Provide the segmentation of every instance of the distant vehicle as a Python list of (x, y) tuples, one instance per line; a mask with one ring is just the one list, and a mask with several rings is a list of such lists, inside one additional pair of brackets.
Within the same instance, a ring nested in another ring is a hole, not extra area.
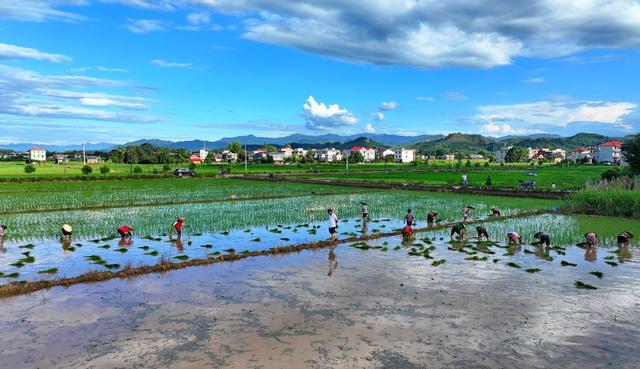
[(190, 169), (186, 168), (178, 168), (174, 170), (174, 176), (179, 177), (194, 177), (196, 174), (196, 172)]

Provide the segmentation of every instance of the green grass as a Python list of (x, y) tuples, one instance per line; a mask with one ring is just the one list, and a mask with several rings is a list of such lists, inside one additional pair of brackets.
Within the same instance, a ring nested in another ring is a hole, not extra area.
[(636, 218), (640, 217), (640, 191), (611, 189), (605, 190), (582, 190), (574, 194), (567, 201), (565, 206), (570, 210), (581, 213), (632, 218)]
[[(565, 167), (553, 166), (536, 167), (531, 168), (525, 167), (518, 169), (504, 169), (499, 167), (483, 168), (471, 168), (467, 170), (469, 185), (473, 187), (485, 187), (487, 175), (491, 177), (493, 188), (517, 188), (519, 180), (528, 181), (532, 179), (536, 181), (537, 189), (551, 189), (554, 182), (557, 190), (575, 190), (584, 188), (587, 181), (599, 179), (602, 172), (610, 168), (603, 166), (569, 166)], [(461, 185), (461, 175), (464, 168), (459, 170), (435, 170), (423, 173), (414, 173), (410, 172), (400, 173), (396, 172), (382, 173), (320, 174), (313, 175), (314, 178), (396, 183), (409, 183), (433, 185)], [(529, 172), (535, 172), (537, 177), (527, 176)]]

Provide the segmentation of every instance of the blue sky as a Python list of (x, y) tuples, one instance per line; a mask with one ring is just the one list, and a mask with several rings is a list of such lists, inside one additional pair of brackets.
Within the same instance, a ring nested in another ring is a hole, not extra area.
[(244, 134), (279, 136), (293, 133), (320, 134), (326, 133), (347, 134), (366, 132), (405, 134), (464, 132), (495, 136), (538, 133), (572, 134), (585, 131), (616, 135), (636, 133), (640, 125), (640, 2), (631, 0), (587, 1), (507, 1), (329, 0), (325, 1), (245, 0), (5, 0), (0, 2), (0, 143), (27, 142), (57, 144), (106, 141), (119, 143), (141, 138), (184, 139), (213, 139)]

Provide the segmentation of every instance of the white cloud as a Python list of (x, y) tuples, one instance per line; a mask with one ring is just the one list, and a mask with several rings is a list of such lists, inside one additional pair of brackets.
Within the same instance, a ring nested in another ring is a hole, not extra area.
[(398, 108), (398, 103), (392, 101), (390, 102), (382, 102), (379, 106), (379, 110), (384, 111), (392, 111)]
[(100, 66), (96, 66), (94, 67), (86, 67), (76, 68), (70, 69), (71, 72), (78, 73), (86, 72), (94, 70), (96, 71), (103, 72), (111, 72), (124, 73), (128, 73), (128, 71), (122, 68), (112, 68)]
[(496, 135), (532, 133), (552, 131), (563, 128), (575, 123), (587, 123), (611, 126), (623, 130), (632, 130), (635, 126), (624, 120), (637, 110), (638, 104), (627, 102), (581, 101), (550, 101), (546, 100), (532, 103), (505, 105), (480, 106), (476, 115), (471, 120), (482, 124), (482, 131), (488, 134)]
[(376, 132), (375, 128), (371, 125), (373, 124), (367, 123), (365, 126), (365, 132), (369, 133), (373, 133)]
[(428, 96), (418, 96), (417, 95), (416, 100), (420, 101), (433, 102), (436, 100), (432, 97)]
[(379, 121), (383, 121), (385, 120), (385, 116), (384, 113), (380, 112), (376, 112), (374, 115), (375, 120)]
[(71, 22), (79, 21), (85, 19), (85, 17), (77, 14), (57, 9), (55, 8), (66, 5), (78, 6), (85, 5), (87, 1), (81, 0), (4, 0), (0, 2), (0, 19), (8, 19), (22, 21), (27, 21), (40, 22), (50, 20), (55, 20)]
[(174, 4), (180, 3), (179, 1), (173, 0), (100, 0), (101, 2), (106, 3), (117, 3), (130, 6), (146, 9), (158, 10), (169, 11), (175, 10)]
[(7, 59), (32, 59), (57, 63), (70, 61), (73, 59), (65, 55), (48, 53), (40, 51), (36, 49), (8, 44), (0, 43), (0, 60)]
[(457, 91), (448, 91), (443, 94), (443, 95), (446, 100), (453, 101), (464, 101), (469, 99), (470, 98)]
[(130, 17), (124, 27), (132, 33), (136, 33), (143, 34), (141, 33), (159, 32), (166, 31), (166, 27), (164, 23), (160, 20), (150, 19), (130, 19)]
[(523, 83), (532, 84), (540, 84), (545, 82), (545, 80), (546, 79), (537, 77), (535, 78), (530, 78), (522, 81)]
[(192, 13), (187, 16), (187, 20), (190, 24), (198, 26), (199, 25), (205, 25), (210, 23), (210, 14), (206, 12), (198, 12), (196, 13)]
[(324, 130), (353, 125), (358, 122), (357, 118), (350, 112), (346, 109), (340, 108), (338, 104), (325, 105), (324, 103), (319, 103), (310, 95), (303, 107), (303, 113), (306, 123), (306, 127), (311, 130)]
[(165, 68), (189, 68), (193, 66), (193, 64), (192, 63), (184, 62), (169, 62), (159, 59), (155, 59), (151, 61), (151, 63), (157, 66)]

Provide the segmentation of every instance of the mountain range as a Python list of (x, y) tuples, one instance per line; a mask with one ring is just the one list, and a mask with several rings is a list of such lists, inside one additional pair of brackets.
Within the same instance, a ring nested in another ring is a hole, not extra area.
[[(540, 134), (524, 136), (507, 136), (499, 138), (488, 137), (477, 134), (452, 133), (446, 136), (442, 135), (422, 135), (410, 136), (383, 134), (362, 133), (348, 136), (329, 134), (316, 136), (299, 134), (273, 138), (250, 135), (223, 138), (216, 141), (193, 140), (185, 141), (172, 141), (156, 139), (143, 139), (123, 144), (105, 143), (86, 143), (86, 151), (108, 151), (122, 146), (137, 145), (146, 143), (162, 147), (175, 149), (180, 148), (191, 150), (197, 150), (204, 147), (215, 150), (226, 148), (229, 143), (236, 141), (244, 145), (254, 147), (268, 144), (279, 146), (290, 144), (295, 147), (315, 148), (326, 147), (344, 148), (354, 146), (367, 146), (371, 147), (386, 146), (394, 147), (401, 146), (416, 148), (423, 152), (434, 151), (441, 149), (448, 151), (490, 150), (507, 145), (515, 145), (527, 147), (561, 147), (570, 149), (583, 146), (593, 146), (608, 140), (615, 139), (625, 141), (624, 137), (611, 137), (590, 133), (581, 133), (568, 137), (546, 134)], [(42, 146), (48, 150), (57, 152), (77, 150), (82, 150), (82, 145), (46, 145), (26, 143), (0, 145), (0, 150), (6, 150), (25, 151), (34, 146)]]

